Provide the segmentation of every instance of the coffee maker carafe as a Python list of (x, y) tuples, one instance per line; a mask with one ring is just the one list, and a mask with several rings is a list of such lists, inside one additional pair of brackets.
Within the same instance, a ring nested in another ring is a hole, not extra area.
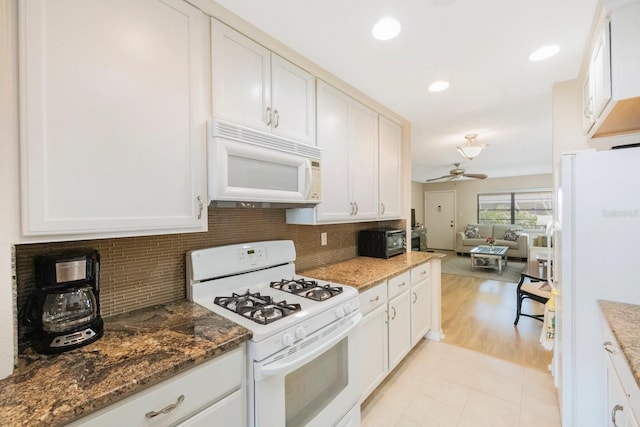
[(99, 292), (99, 253), (94, 250), (79, 250), (72, 252), (66, 252), (44, 256), (37, 256), (34, 261), (36, 289), (28, 304), (27, 313), (27, 323), (35, 327), (32, 343), (38, 352), (46, 354), (54, 354), (74, 349), (96, 341), (103, 335), (103, 321), (100, 315)]

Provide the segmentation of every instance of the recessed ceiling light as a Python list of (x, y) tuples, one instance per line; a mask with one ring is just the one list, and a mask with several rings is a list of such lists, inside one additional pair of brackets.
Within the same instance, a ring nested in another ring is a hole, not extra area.
[(529, 59), (531, 61), (539, 61), (547, 59), (553, 56), (559, 52), (560, 48), (556, 45), (550, 45), (541, 47), (530, 54)]
[(389, 40), (395, 38), (399, 34), (401, 30), (401, 26), (399, 22), (393, 18), (389, 17), (385, 17), (378, 21), (373, 27), (372, 32), (373, 37), (379, 40)]
[(443, 91), (449, 88), (450, 84), (446, 81), (435, 81), (429, 85), (428, 90), (431, 92), (438, 92)]

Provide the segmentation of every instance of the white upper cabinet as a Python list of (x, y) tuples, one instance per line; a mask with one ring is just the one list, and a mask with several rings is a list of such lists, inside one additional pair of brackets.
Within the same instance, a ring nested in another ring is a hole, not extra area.
[(609, 18), (604, 20), (594, 35), (587, 78), (585, 82), (585, 91), (589, 91), (589, 95), (583, 96), (590, 102), (586, 104), (585, 115), (591, 114), (585, 129), (590, 129), (588, 135), (593, 138), (614, 136), (640, 132), (640, 73), (640, 51), (637, 47), (640, 43), (640, 2), (621, 2), (622, 6), (611, 11)]
[(309, 144), (315, 144), (315, 79), (312, 75), (235, 30), (215, 19), (211, 19), (211, 31), (212, 37), (211, 50), (213, 82), (212, 95), (213, 116), (219, 118)]
[(168, 233), (206, 230), (206, 119), (207, 63), (205, 59), (208, 43), (207, 18), (195, 8), (180, 0), (125, 0), (67, 1), (22, 0), (20, 4), (20, 69), (22, 224), (24, 236), (48, 236), (48, 240)]
[(321, 198), (322, 202), (315, 208), (287, 209), (287, 223), (307, 224), (374, 220), (378, 218), (378, 117), (377, 113), (326, 83), (317, 81), (317, 146), (322, 149)]
[(401, 179), (402, 139), (402, 131), (400, 125), (390, 120), (383, 116), (379, 116), (379, 217), (382, 219), (393, 219), (401, 217), (401, 205), (402, 183)]

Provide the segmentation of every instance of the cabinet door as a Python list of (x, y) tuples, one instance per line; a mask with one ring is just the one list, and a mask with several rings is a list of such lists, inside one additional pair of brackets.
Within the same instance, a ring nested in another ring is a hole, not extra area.
[(386, 377), (388, 370), (388, 343), (387, 308), (386, 304), (372, 311), (364, 317), (361, 323), (361, 332), (362, 336), (361, 343), (361, 354), (364, 356), (361, 361), (361, 378), (362, 389), (361, 401), (367, 398), (371, 393), (382, 381)]
[(585, 133), (588, 133), (591, 129), (595, 122), (595, 118), (593, 112), (593, 98), (592, 81), (588, 70), (584, 81), (582, 94), (583, 104), (583, 129)]
[(611, 98), (612, 93), (611, 84), (611, 69), (610, 46), (610, 28), (609, 21), (606, 21), (599, 35), (593, 50), (589, 71), (589, 75), (592, 80), (591, 84), (593, 101), (593, 114), (594, 120), (598, 118)]
[(416, 284), (411, 287), (411, 347), (415, 346), (422, 338), (424, 338), (429, 329), (430, 325), (429, 300), (429, 280), (427, 279)]
[(384, 219), (401, 218), (401, 191), (402, 187), (401, 182), (402, 136), (402, 131), (400, 125), (382, 116), (379, 116), (379, 199), (380, 206), (379, 211), (379, 217)]
[(219, 21), (211, 19), (211, 29), (212, 91), (212, 111), (214, 117), (221, 118), (260, 130), (270, 131), (272, 119), (271, 102), (271, 54), (269, 50)]
[(372, 219), (377, 219), (378, 215), (378, 116), (376, 112), (353, 100), (351, 111), (351, 132), (349, 158), (350, 158), (351, 188), (352, 193), (351, 200), (356, 205), (355, 219), (359, 220)]
[(272, 104), (273, 116), (272, 125), (273, 133), (315, 146), (315, 79), (312, 75), (286, 60), (272, 53)]
[(410, 306), (410, 292), (408, 291), (397, 296), (389, 302), (389, 370), (391, 370), (401, 361), (411, 348), (411, 338), (410, 329), (411, 325)]
[(628, 400), (621, 383), (617, 375), (614, 367), (609, 357), (605, 356), (606, 372), (606, 404), (605, 413), (607, 417), (607, 426), (618, 427), (627, 427), (627, 413), (631, 410), (628, 407)]
[(27, 235), (118, 236), (206, 230), (205, 101), (203, 97), (205, 68), (203, 60), (208, 40), (205, 16), (195, 8), (180, 0), (98, 0), (94, 1), (70, 0), (50, 6), (45, 0), (30, 0), (20, 2), (21, 166), (23, 234)]
[(349, 131), (350, 97), (321, 81), (317, 82), (317, 144), (322, 149), (321, 180), (321, 197), (322, 201), (317, 208), (317, 222), (350, 220), (350, 168), (348, 152)]

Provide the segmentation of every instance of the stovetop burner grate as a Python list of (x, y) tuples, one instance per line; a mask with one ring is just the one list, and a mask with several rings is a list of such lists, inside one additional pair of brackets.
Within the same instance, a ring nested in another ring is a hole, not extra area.
[(343, 292), (343, 288), (339, 286), (323, 285), (319, 285), (317, 281), (305, 279), (281, 279), (283, 280), (271, 282), (270, 287), (307, 298), (316, 301), (323, 301)]
[(248, 290), (242, 294), (234, 293), (230, 296), (215, 297), (214, 303), (231, 311), (261, 324), (268, 324), (272, 322), (296, 312), (301, 311), (301, 306), (298, 304), (287, 303), (287, 301), (275, 302), (271, 296), (266, 295), (262, 295), (258, 292), (253, 293)]

